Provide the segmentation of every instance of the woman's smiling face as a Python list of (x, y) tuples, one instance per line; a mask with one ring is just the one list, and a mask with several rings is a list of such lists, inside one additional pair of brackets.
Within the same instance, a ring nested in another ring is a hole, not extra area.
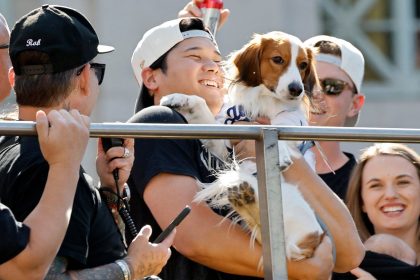
[(403, 157), (395, 155), (378, 155), (369, 160), (364, 167), (362, 175), (362, 184), (361, 195), (363, 203), (363, 210), (368, 216), (373, 225), (376, 233), (395, 233), (408, 230), (418, 226), (420, 211), (420, 182), (417, 170), (413, 164)]

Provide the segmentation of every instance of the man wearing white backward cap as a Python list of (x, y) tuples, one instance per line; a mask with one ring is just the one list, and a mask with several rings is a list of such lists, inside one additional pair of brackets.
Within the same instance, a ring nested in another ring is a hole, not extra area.
[[(314, 90), (314, 105), (310, 113), (310, 125), (319, 126), (334, 126), (338, 127), (349, 126), (356, 126), (360, 111), (363, 106), (366, 97), (361, 93), (361, 88), (364, 72), (364, 58), (361, 52), (352, 44), (344, 40), (330, 36), (321, 35), (315, 36), (305, 41), (304, 44), (315, 49), (316, 67), (316, 72), (320, 80), (321, 90)], [(346, 192), (350, 174), (356, 162), (353, 155), (342, 151), (340, 147), (340, 142), (326, 141), (320, 143), (322, 150), (326, 157), (330, 167), (326, 164), (318, 149), (314, 148), (316, 159), (316, 170), (318, 174), (327, 184), (340, 198), (344, 199)]]
[[(152, 240), (167, 225), (186, 204), (191, 205), (191, 212), (177, 228), (177, 232), (171, 257), (159, 276), (166, 280), (188, 279), (192, 280), (235, 279), (253, 279), (263, 276), (263, 271), (257, 269), (262, 252), (260, 245), (251, 246), (249, 234), (223, 216), (227, 214), (224, 208), (218, 212), (205, 203), (192, 203), (198, 189), (197, 180), (206, 183), (213, 182), (215, 171), (223, 169), (223, 164), (202, 146), (198, 139), (135, 139), (135, 160), (128, 184), (131, 190), (130, 210), (134, 221), (137, 225), (150, 224), (153, 230)], [(220, 66), (221, 56), (214, 41), (199, 18), (185, 18), (166, 22), (149, 30), (144, 35), (133, 52), (132, 65), (141, 89), (136, 108), (137, 113), (131, 118), (129, 122), (148, 123), (187, 123), (182, 115), (167, 107), (157, 106), (161, 98), (172, 93), (181, 93), (200, 96), (205, 100), (213, 115), (218, 114), (223, 102), (223, 72)], [(330, 230), (332, 237), (326, 236), (316, 250), (314, 257), (297, 262), (287, 261), (288, 276), (292, 279), (327, 279), (332, 271), (347, 271), (358, 266), (365, 252), (351, 217), (346, 208), (320, 178), (313, 172), (304, 159), (296, 158), (294, 162), (284, 174), (287, 180), (305, 185), (301, 192)], [(331, 242), (334, 238), (337, 259), (334, 265)]]

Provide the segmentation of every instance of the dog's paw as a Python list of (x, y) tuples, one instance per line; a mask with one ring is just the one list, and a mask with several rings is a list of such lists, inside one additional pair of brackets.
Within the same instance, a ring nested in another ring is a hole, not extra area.
[(288, 145), (285, 141), (278, 141), (279, 162), (279, 164), (280, 172), (285, 170), (293, 163), (289, 146)]
[(259, 208), (258, 197), (256, 192), (250, 183), (243, 181), (238, 185), (236, 186), (229, 187), (227, 197), (230, 204), (234, 210), (241, 218), (242, 224), (246, 229), (250, 231), (252, 238), (253, 242), (256, 241), (261, 244), (261, 227), (259, 213)]
[(229, 188), (228, 191), (228, 199), (232, 206), (237, 207), (241, 207), (246, 206), (251, 204), (255, 204), (256, 201), (255, 192), (251, 185), (248, 182), (244, 181), (238, 186), (234, 186)]
[(162, 97), (162, 98), (160, 102), (160, 105), (168, 107), (179, 110), (192, 110), (197, 107), (199, 103), (205, 104), (205, 103), (204, 99), (198, 96), (194, 95), (189, 95), (177, 93), (175, 93)]
[(325, 233), (320, 234), (319, 232), (311, 232), (313, 233), (309, 233), (302, 239), (296, 244), (287, 244), (287, 246), (286, 250), (288, 258), (293, 261), (299, 261), (304, 259), (313, 257), (315, 251), (318, 246), (322, 241), (322, 240), (325, 235)]
[(174, 93), (163, 97), (160, 102), (160, 105), (168, 107), (173, 109), (177, 111), (185, 117), (188, 123), (193, 124), (211, 124), (215, 123), (215, 119), (212, 113), (208, 107), (205, 100), (199, 96), (182, 94), (178, 93)]

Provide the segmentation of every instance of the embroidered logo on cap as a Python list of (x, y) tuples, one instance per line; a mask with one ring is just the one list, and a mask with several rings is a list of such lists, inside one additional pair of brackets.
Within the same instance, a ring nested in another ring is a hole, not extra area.
[(31, 46), (40, 46), (41, 44), (41, 39), (39, 39), (36, 41), (35, 41), (32, 39), (28, 39), (27, 42), (26, 46), (28, 47)]

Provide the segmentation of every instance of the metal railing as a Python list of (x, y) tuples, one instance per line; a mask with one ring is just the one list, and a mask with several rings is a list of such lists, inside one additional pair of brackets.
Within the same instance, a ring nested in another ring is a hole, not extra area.
[[(195, 139), (252, 139), (256, 141), (257, 164), (258, 176), (260, 212), (262, 231), (265, 280), (287, 279), (287, 271), (285, 254), (282, 207), (282, 201), (280, 188), (279, 157), (277, 146), (277, 140), (311, 140), (334, 141), (373, 142), (420, 143), (420, 129), (368, 128), (307, 127), (281, 126), (248, 126), (204, 125), (182, 124), (148, 124), (104, 123), (92, 123), (90, 127), (90, 137), (123, 137), (146, 138)], [(11, 121), (9, 122), (0, 122), (0, 135), (36, 135), (35, 122)]]

